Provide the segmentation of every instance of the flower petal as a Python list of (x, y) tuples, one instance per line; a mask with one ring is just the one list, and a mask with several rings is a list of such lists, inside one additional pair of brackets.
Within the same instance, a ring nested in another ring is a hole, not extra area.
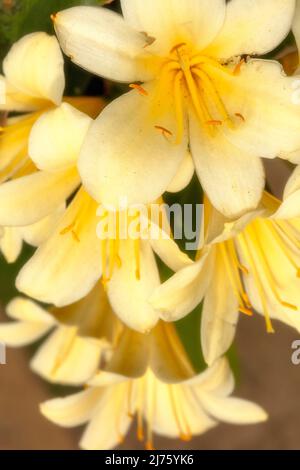
[(20, 92), (33, 98), (49, 100), (58, 105), (60, 104), (65, 84), (63, 66), (63, 57), (57, 41), (55, 37), (42, 32), (37, 32), (25, 36), (13, 45), (3, 62), (3, 70), (8, 83)]
[(93, 388), (88, 389), (64, 398), (59, 398), (46, 401), (40, 405), (40, 410), (43, 416), (44, 416), (55, 424), (65, 427), (69, 427), (78, 426), (85, 423), (92, 417), (93, 413), (99, 402), (103, 393), (102, 393), (101, 389)]
[(300, 148), (300, 131), (298, 90), (295, 86), (295, 77), (287, 77), (284, 73), (281, 65), (275, 61), (254, 59), (241, 66), (239, 75), (232, 75), (219, 72), (216, 85), (230, 116), (239, 116), (233, 129), (227, 126), (222, 126), (222, 133), (237, 147), (251, 155), (267, 158), (279, 157), (285, 159), (293, 158), (293, 152)]
[(17, 228), (21, 232), (23, 240), (29, 245), (37, 247), (47, 240), (55, 229), (65, 210), (65, 204), (63, 204), (54, 212), (48, 216), (42, 219), (34, 224), (28, 226)]
[[(106, 107), (99, 117), (91, 126), (83, 146), (79, 162), (79, 168), (83, 183), (90, 194), (99, 202), (117, 207), (124, 198), (128, 204), (135, 203), (151, 203), (162, 195), (176, 174), (187, 148), (187, 138), (185, 137), (180, 145), (175, 145), (165, 134), (155, 127), (163, 128), (175, 136), (176, 130), (175, 119), (172, 106), (159, 120), (151, 109), (152, 100), (150, 96), (142, 96), (135, 90), (122, 96)], [(148, 87), (150, 93), (154, 92), (153, 87)]]
[(19, 228), (11, 227), (6, 227), (3, 234), (1, 234), (0, 239), (0, 250), (8, 263), (14, 263), (17, 259), (21, 253), (23, 245), (22, 235)]
[(145, 241), (140, 241), (140, 246), (139, 263), (136, 258), (134, 244), (135, 240), (123, 240), (121, 244), (119, 253), (122, 264), (120, 268), (115, 268), (111, 280), (108, 282), (107, 291), (110, 302), (114, 311), (127, 326), (139, 332), (144, 333), (152, 329), (158, 321), (158, 314), (148, 302), (148, 298), (160, 283), (159, 274), (154, 255), (149, 243)]
[(121, 16), (107, 9), (84, 6), (78, 6), (60, 12), (55, 15), (54, 24), (59, 41), (63, 50), (71, 59), (75, 63), (87, 70), (108, 79), (124, 82), (131, 82), (149, 80), (152, 76), (151, 70), (147, 70), (147, 64), (142, 57), (148, 55), (144, 48), (147, 44), (147, 37), (129, 26)]
[(102, 348), (104, 343), (94, 338), (85, 338), (78, 336), (76, 327), (59, 327), (43, 344), (33, 358), (31, 362), (31, 367), (34, 372), (38, 374), (46, 380), (55, 383), (74, 385), (78, 385), (86, 383), (95, 373), (99, 365)]
[(49, 326), (41, 323), (13, 322), (15, 323), (0, 323), (0, 341), (3, 341), (7, 346), (14, 347), (21, 347), (26, 346), (36, 341), (46, 334), (50, 330)]
[(261, 407), (250, 401), (236, 398), (226, 398), (203, 394), (201, 398), (205, 410), (215, 418), (221, 421), (233, 424), (238, 424), (243, 425), (250, 424), (254, 424), (266, 421), (268, 417), (265, 411)]
[(295, 13), (292, 26), (292, 30), (297, 44), (298, 51), (300, 51), (300, 2), (297, 0), (296, 2), (296, 6)]
[(138, 31), (145, 31), (150, 37), (154, 37), (158, 41), (153, 44), (162, 53), (166, 53), (179, 42), (177, 38), (183, 38), (184, 41), (192, 42), (200, 49), (208, 45), (218, 33), (224, 22), (226, 5), (224, 0), (165, 0), (162, 2), (159, 0), (122, 0), (121, 3), (124, 16), (127, 22)]
[(32, 129), (29, 140), (29, 155), (36, 165), (40, 170), (57, 171), (63, 171), (77, 164), (77, 162), (82, 144), (92, 120), (86, 115), (67, 103), (63, 103), (60, 107), (45, 113), (37, 120)]
[(190, 266), (186, 267), (179, 271), (166, 282), (156, 289), (154, 293), (149, 300), (153, 307), (162, 312), (160, 316), (165, 321), (177, 321), (193, 311), (196, 306), (201, 302), (211, 280), (212, 267), (214, 260), (214, 256), (209, 253), (205, 253), (199, 261)]
[(208, 49), (207, 54), (215, 56), (225, 59), (235, 56), (247, 54), (250, 55), (262, 55), (276, 48), (284, 39), (288, 34), (290, 30), (295, 8), (295, 0), (232, 0), (227, 3), (225, 23), (218, 36)]
[[(73, 169), (66, 172), (58, 173), (37, 172), (27, 176), (5, 183), (0, 186), (0, 224), (3, 226), (25, 226), (30, 225), (39, 221), (53, 212), (66, 200), (79, 184), (77, 170)], [(47, 194), (47, 197), (41, 197), (42, 194)]]
[(101, 245), (96, 233), (97, 220), (96, 215), (97, 206), (82, 189), (70, 205), (55, 231), (48, 241), (41, 245), (31, 259), (21, 271), (17, 279), (18, 289), (26, 294), (43, 302), (53, 304), (59, 307), (67, 305), (77, 301), (89, 293), (101, 275)]
[(167, 192), (176, 193), (181, 191), (187, 187), (191, 181), (193, 177), (195, 170), (194, 164), (190, 152), (187, 152), (185, 157), (182, 161), (177, 173), (167, 188)]
[[(107, 388), (103, 394), (101, 401), (99, 401), (97, 409), (80, 442), (80, 447), (86, 450), (108, 450), (122, 443), (131, 423), (131, 418), (128, 412), (128, 404), (126, 398), (129, 393), (129, 385), (126, 383)], [(104, 422), (106, 426), (102, 426)]]
[(230, 282), (222, 259), (217, 254), (214, 272), (212, 280), (205, 295), (201, 320), (201, 344), (204, 357), (209, 367), (221, 356), (226, 353), (230, 346), (234, 337), (239, 314), (237, 298)]
[(202, 186), (212, 203), (218, 211), (231, 218), (236, 218), (245, 212), (256, 208), (261, 198), (265, 183), (263, 165), (259, 158), (245, 152), (236, 146), (230, 143), (222, 133), (216, 130), (216, 134), (213, 136), (208, 135), (200, 128), (198, 120), (191, 113), (190, 124), (190, 135), (191, 151), (194, 159), (196, 170)]
[(156, 378), (160, 381), (172, 384), (179, 383), (193, 376), (195, 373), (181, 342), (176, 332), (174, 325), (170, 323), (159, 322), (153, 331), (151, 335), (152, 344), (151, 345), (150, 366)]

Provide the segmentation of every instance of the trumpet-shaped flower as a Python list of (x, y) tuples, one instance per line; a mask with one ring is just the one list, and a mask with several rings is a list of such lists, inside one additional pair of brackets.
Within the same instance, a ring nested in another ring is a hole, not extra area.
[[(38, 171), (39, 167), (28, 154), (34, 157), (36, 152), (31, 143), (37, 128), (47, 125), (47, 120), (55, 119), (61, 127), (61, 139), (63, 135), (63, 128), (75, 113), (78, 118), (78, 128), (74, 134), (72, 142), (65, 142), (70, 148), (69, 152), (80, 140), (82, 133), (90, 123), (90, 119), (71, 106), (71, 104), (94, 117), (103, 108), (103, 102), (97, 98), (64, 98), (69, 102), (62, 103), (64, 86), (63, 58), (56, 38), (43, 33), (35, 33), (26, 36), (13, 45), (3, 63), (4, 76), (0, 77), (2, 88), (6, 91), (0, 109), (6, 112), (0, 133), (0, 182), (3, 186), (2, 209), (1, 217), (2, 233), (0, 240), (0, 248), (9, 263), (15, 261), (21, 250), (23, 239), (36, 246), (47, 238), (58, 218), (65, 201), (78, 185), (80, 180), (76, 169), (67, 167), (58, 169), (62, 171), (42, 173)], [(18, 206), (21, 198), (23, 206), (33, 207), (30, 217), (23, 217)], [(44, 199), (44, 206), (38, 212), (32, 198), (40, 198), (43, 192), (48, 195)], [(10, 212), (15, 215), (14, 225), (7, 228), (5, 212)], [(7, 117), (9, 112), (24, 113), (17, 117)], [(45, 139), (42, 146), (46, 154), (48, 142)], [(51, 136), (51, 140), (59, 138), (57, 134)], [(7, 185), (3, 184), (6, 180), (11, 180)], [(54, 160), (58, 155), (52, 155)]]
[[(98, 205), (81, 186), (76, 166), (82, 143), (92, 119), (65, 103), (58, 108), (45, 113), (34, 125), (31, 132), (29, 144), (29, 153), (36, 166), (41, 171), (0, 185), (0, 224), (15, 227), (33, 224), (48, 214), (60, 203), (73, 193), (73, 198), (47, 240), (41, 244), (31, 260), (25, 265), (17, 279), (18, 290), (40, 301), (61, 307), (75, 302), (87, 295), (101, 277), (106, 287), (113, 309), (120, 318), (131, 327), (143, 332), (152, 328), (158, 320), (158, 314), (150, 305), (147, 300), (160, 281), (154, 250), (174, 271), (190, 263), (189, 258), (181, 253), (174, 241), (158, 227), (161, 236), (143, 238), (139, 228), (141, 224), (139, 211), (134, 209), (131, 215), (115, 213), (120, 226), (116, 233), (106, 233), (106, 223), (99, 228), (101, 217), (109, 215), (109, 209), (102, 208), (101, 215), (97, 215)], [(129, 217), (136, 219), (132, 232), (122, 230)], [(145, 231), (152, 230), (152, 223), (146, 212), (145, 216), (146, 222)], [(173, 179), (173, 187), (180, 185), (180, 177)]]
[(264, 186), (264, 172), (260, 158), (288, 158), (289, 153), (300, 147), (299, 107), (292, 100), (292, 79), (285, 76), (279, 63), (273, 61), (241, 58), (247, 55), (262, 55), (274, 49), (290, 31), (295, 5), (295, 0), (230, 0), (185, 0), (121, 0), (124, 18), (104, 8), (75, 7), (53, 15), (54, 25), (62, 48), (72, 61), (90, 71), (109, 79), (128, 83), (133, 90), (111, 103), (93, 124), (84, 143), (79, 163), (80, 171), (85, 187), (97, 201), (117, 205), (122, 197), (127, 196), (129, 203), (148, 203), (160, 197), (176, 173), (189, 146), (201, 184), (216, 208), (229, 217), (235, 217), (257, 206), (261, 198)]
[(300, 331), (299, 302), (300, 274), (300, 218), (289, 218), (289, 211), (294, 201), (288, 200), (281, 205), (276, 199), (265, 193), (261, 207), (234, 222), (227, 220), (206, 202), (206, 243), (199, 253), (198, 259), (193, 265), (178, 272), (155, 292), (151, 300), (154, 307), (163, 311), (163, 318), (168, 321), (174, 321), (188, 314), (204, 299), (203, 306), (201, 332), (201, 342), (206, 362), (211, 364), (228, 349), (234, 338), (239, 312), (251, 316), (254, 309), (264, 315), (268, 332), (273, 332), (272, 318), (284, 322)]
[(31, 369), (50, 382), (71, 385), (79, 385), (84, 383), (92, 377), (98, 368), (103, 354), (110, 349), (118, 334), (119, 325), (110, 307), (102, 285), (98, 284), (88, 296), (76, 304), (61, 309), (53, 308), (46, 310), (29, 299), (21, 298), (16, 298), (10, 302), (7, 308), (7, 313), (15, 322), (0, 323), (0, 340), (12, 347), (21, 347), (32, 343), (42, 338), (49, 333), (50, 334), (38, 349), (31, 362)]
[(172, 438), (180, 438), (186, 441), (199, 434), (203, 433), (216, 425), (219, 420), (235, 424), (248, 424), (264, 421), (267, 415), (260, 407), (248, 401), (230, 397), (234, 386), (234, 379), (226, 359), (219, 360), (214, 367), (196, 376), (192, 368), (172, 325), (159, 323), (149, 336), (145, 336), (127, 330), (120, 336), (120, 340), (110, 361), (89, 383), (85, 390), (69, 397), (51, 400), (41, 404), (41, 412), (49, 419), (60, 426), (71, 427), (89, 423), (79, 444), (82, 448), (92, 450), (113, 448), (122, 442), (136, 414), (137, 417), (137, 436), (139, 440), (146, 441), (146, 449), (153, 449), (153, 433)]

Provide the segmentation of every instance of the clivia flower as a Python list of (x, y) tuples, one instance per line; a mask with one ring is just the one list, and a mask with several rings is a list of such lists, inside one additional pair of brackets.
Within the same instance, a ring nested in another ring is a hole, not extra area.
[(194, 264), (181, 270), (159, 287), (150, 300), (153, 306), (163, 312), (162, 318), (167, 321), (175, 321), (191, 312), (203, 300), (201, 332), (201, 343), (206, 362), (210, 365), (228, 350), (234, 338), (240, 312), (251, 317), (256, 310), (265, 317), (267, 332), (274, 332), (272, 319), (280, 320), (300, 332), (299, 301), (300, 277), (300, 227), (299, 194), (300, 182), (298, 169), (291, 179), (286, 190), (286, 198), (282, 204), (266, 192), (261, 204), (256, 211), (251, 212), (234, 221), (226, 219), (212, 207), (207, 199), (205, 206), (205, 241)]
[[(39, 161), (34, 161), (36, 150), (32, 146), (32, 137), (40, 127), (47, 126), (48, 121), (56, 121), (58, 128), (60, 125), (60, 134), (53, 135), (51, 140), (63, 137), (64, 129), (72, 119), (72, 114), (76, 114), (78, 126), (70, 142), (64, 141), (70, 155), (86, 129), (83, 125), (90, 125), (90, 120), (83, 121), (85, 117), (80, 120), (83, 115), (78, 108), (94, 117), (103, 107), (103, 102), (100, 98), (86, 97), (62, 98), (65, 84), (62, 55), (57, 39), (42, 32), (26, 35), (13, 45), (3, 62), (4, 75), (0, 76), (1, 86), (5, 92), (4, 103), (0, 103), (0, 109), (3, 113), (3, 126), (0, 131), (0, 182), (4, 192), (1, 204), (1, 210), (0, 249), (9, 262), (14, 262), (21, 251), (23, 239), (36, 247), (46, 239), (59, 218), (65, 205), (65, 201), (79, 184), (80, 180), (77, 170), (64, 167), (57, 171), (40, 172)], [(5, 213), (15, 217), (13, 226), (7, 227)], [(42, 143), (44, 156), (48, 156), (48, 143), (45, 139)], [(35, 201), (44, 199), (44, 206), (38, 210)], [(10, 117), (11, 112), (19, 113), (18, 117)], [(22, 213), (23, 207), (27, 207), (26, 215)], [(52, 155), (54, 165), (56, 155)], [(19, 208), (20, 201), (22, 205), (21, 212)], [(30, 217), (27, 213), (32, 208)]]
[(101, 362), (102, 355), (107, 354), (112, 347), (118, 336), (121, 327), (119, 322), (112, 311), (102, 285), (98, 283), (88, 296), (80, 301), (67, 307), (59, 309), (54, 307), (46, 309), (31, 300), (20, 297), (14, 298), (7, 306), (7, 315), (15, 321), (0, 324), (0, 340), (10, 347), (22, 347), (33, 343), (47, 336), (39, 347), (31, 361), (31, 369), (49, 382), (70, 385), (82, 385), (94, 375)]
[(285, 76), (279, 63), (270, 60), (248, 59), (252, 55), (263, 55), (272, 50), (285, 38), (291, 27), (295, 6), (295, 0), (200, 0), (168, 0), (121, 0), (123, 17), (105, 8), (75, 7), (53, 15), (54, 25), (62, 48), (72, 61), (86, 69), (110, 80), (128, 83), (133, 90), (112, 102), (92, 125), (83, 146), (79, 163), (83, 184), (94, 199), (105, 204), (118, 205), (121, 198), (127, 197), (129, 203), (150, 203), (162, 195), (177, 172), (187, 149), (190, 148), (201, 184), (214, 206), (228, 217), (237, 217), (249, 210), (255, 209), (261, 198), (265, 180), (261, 158), (297, 158), (290, 153), (300, 148), (300, 130), (299, 107), (293, 101), (293, 78)]
[(153, 433), (170, 438), (179, 438), (188, 442), (192, 437), (203, 433), (215, 426), (221, 421), (233, 424), (250, 424), (265, 421), (267, 416), (264, 410), (252, 402), (231, 397), (234, 386), (234, 378), (226, 359), (221, 359), (211, 368), (197, 375), (194, 371), (173, 326), (161, 322), (146, 336), (126, 329), (120, 336), (113, 355), (106, 365), (89, 381), (85, 390), (67, 397), (50, 400), (41, 405), (42, 414), (56, 424), (66, 427), (73, 427), (88, 423), (80, 444), (84, 450), (105, 450), (113, 448), (122, 443), (135, 416), (137, 420), (137, 436), (140, 441), (145, 441), (147, 450), (154, 448)]
[[(134, 225), (134, 234), (125, 232), (125, 237), (121, 239), (118, 234), (123, 232), (121, 226), (117, 233), (107, 234), (105, 226), (99, 232), (98, 228), (101, 218), (98, 205), (81, 185), (77, 169), (77, 162), (82, 143), (92, 122), (91, 118), (77, 110), (65, 102), (58, 108), (43, 114), (32, 128), (29, 141), (29, 154), (39, 171), (29, 175), (5, 183), (0, 186), (0, 225), (16, 228), (36, 223), (69, 197), (69, 202), (48, 237), (44, 237), (33, 257), (25, 264), (18, 277), (16, 283), (19, 290), (34, 299), (61, 307), (74, 303), (86, 296), (101, 278), (105, 286), (114, 311), (129, 327), (144, 332), (150, 330), (158, 321), (159, 315), (148, 302), (148, 298), (160, 283), (159, 273), (154, 252), (174, 271), (191, 263), (190, 259), (182, 253), (171, 237), (157, 226), (159, 234), (156, 238), (149, 236), (141, 240), (139, 212), (134, 215), (138, 217)], [(173, 188), (181, 185), (180, 176), (172, 181)], [(152, 230), (155, 223), (147, 219), (146, 228)], [(124, 219), (121, 214), (115, 213), (121, 224)], [(104, 206), (102, 212), (108, 213)]]

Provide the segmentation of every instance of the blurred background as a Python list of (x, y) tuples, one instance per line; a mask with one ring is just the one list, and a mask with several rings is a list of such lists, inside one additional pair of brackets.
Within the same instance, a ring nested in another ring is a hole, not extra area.
[[(255, 401), (265, 408), (271, 417), (268, 422), (255, 426), (240, 426), (220, 425), (206, 434), (188, 443), (167, 440), (159, 437), (155, 439), (156, 448), (161, 449), (285, 449), (300, 449), (300, 406), (299, 402), (300, 390), (300, 367), (291, 363), (292, 342), (300, 337), (296, 332), (278, 323), (274, 323), (276, 334), (271, 336), (266, 333), (264, 320), (258, 314), (252, 318), (241, 317), (235, 347), (230, 353), (231, 362), (237, 378), (236, 396)], [(66, 430), (51, 424), (39, 414), (38, 404), (47, 399), (72, 393), (74, 389), (49, 385), (31, 372), (29, 368), (29, 360), (35, 348), (18, 350), (8, 349), (7, 354), (7, 365), (0, 365), (0, 449), (78, 449), (77, 445), (82, 429)], [(105, 2), (98, 0), (0, 0), (0, 61), (4, 57), (13, 42), (28, 33), (41, 30), (53, 33), (50, 14), (70, 6), (81, 4), (98, 5)], [(122, 91), (121, 86), (113, 86), (79, 69), (66, 60), (67, 89), (65, 94), (74, 95), (86, 94), (93, 95), (104, 95), (107, 99), (111, 99)], [(201, 370), (204, 366), (199, 347), (199, 328), (201, 312), (199, 308), (187, 318), (177, 324), (178, 330), (186, 348), (197, 370)], [(5, 314), (5, 305), (16, 293), (14, 286), (14, 279), (20, 268), (32, 253), (32, 248), (25, 247), (22, 257), (16, 264), (8, 266), (0, 256), (0, 321), (7, 321)], [(291, 170), (286, 164), (278, 161), (266, 164), (269, 186), (276, 195), (281, 195), (283, 185)], [(199, 202), (200, 189), (194, 179), (190, 187), (178, 196), (181, 202)], [(121, 448), (130, 450), (143, 448), (134, 437), (136, 433), (134, 427)], [(292, 48), (293, 38), (289, 37), (274, 54), (281, 54), (286, 47)], [(111, 8), (119, 8), (118, 1), (111, 3)]]

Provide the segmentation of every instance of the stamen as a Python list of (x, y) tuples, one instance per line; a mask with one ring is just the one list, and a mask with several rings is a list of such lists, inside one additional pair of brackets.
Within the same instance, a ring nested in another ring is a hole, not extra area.
[(244, 122), (246, 121), (245, 117), (240, 113), (235, 113), (235, 116), (239, 118)]
[(181, 414), (180, 400), (176, 400), (175, 394), (173, 389), (174, 385), (169, 385), (168, 388), (171, 404), (173, 411), (179, 434), (181, 440), (186, 441), (192, 440), (191, 439), (192, 435), (189, 427), (187, 421), (183, 418), (184, 424), (184, 425), (186, 429), (184, 430), (182, 426), (181, 419), (185, 416), (182, 412)]
[(169, 130), (161, 126), (157, 125), (154, 125), (155, 129), (159, 130), (165, 138), (168, 138), (169, 136), (173, 136), (173, 133)]
[(233, 123), (228, 113), (221, 97), (210, 77), (202, 70), (196, 67), (192, 69), (193, 74), (195, 74), (203, 83), (203, 87), (205, 92), (216, 106), (222, 117), (230, 126), (233, 126)]
[(148, 96), (149, 95), (148, 91), (144, 89), (141, 85), (135, 84), (130, 84), (129, 87), (130, 88), (137, 90), (139, 93), (140, 94), (144, 96)]
[(176, 144), (180, 144), (182, 141), (184, 133), (184, 115), (182, 97), (182, 93), (181, 88), (182, 86), (183, 72), (181, 71), (177, 73), (174, 83), (174, 91), (175, 109), (177, 128)]
[(51, 21), (54, 22), (55, 22), (55, 21), (57, 17), (57, 13), (53, 13), (55, 14), (51, 14), (50, 17)]
[(237, 75), (236, 76), (240, 74), (242, 66), (246, 63), (244, 62), (246, 62), (244, 58), (235, 66), (233, 73), (233, 75)]
[(209, 125), (220, 126), (224, 123), (222, 121), (218, 120), (212, 120), (205, 122)]
[(248, 245), (247, 239), (244, 234), (240, 234), (237, 236), (245, 255), (248, 259), (249, 264), (251, 268), (259, 294), (262, 304), (264, 314), (266, 323), (267, 333), (273, 333), (275, 332), (272, 325), (264, 292), (259, 275), (256, 268), (255, 261)]

